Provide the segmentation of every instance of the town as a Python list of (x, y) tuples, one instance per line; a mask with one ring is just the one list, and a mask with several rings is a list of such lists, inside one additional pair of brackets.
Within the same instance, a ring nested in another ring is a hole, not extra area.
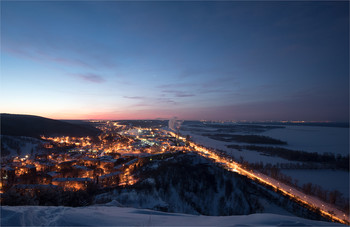
[(6, 193), (9, 189), (16, 194), (34, 195), (41, 191), (60, 190), (68, 192), (79, 192), (88, 191), (92, 188), (103, 191), (117, 187), (125, 187), (133, 185), (139, 180), (133, 173), (138, 168), (148, 162), (170, 157), (176, 153), (194, 153), (210, 160), (215, 164), (227, 170), (244, 176), (266, 187), (323, 216), (341, 223), (348, 223), (348, 216), (333, 206), (303, 192), (289, 184), (284, 183), (250, 167), (244, 162), (240, 162), (223, 152), (207, 148), (192, 141), (189, 136), (181, 136), (178, 131), (178, 126), (172, 127), (169, 120), (169, 128), (164, 125), (138, 126), (127, 124), (121, 124), (117, 121), (95, 121), (91, 123), (102, 132), (97, 137), (75, 137), (63, 136), (57, 137), (41, 136), (42, 142), (36, 151), (22, 157), (7, 158), (2, 161), (1, 174), (0, 193)]
[(137, 182), (137, 179), (131, 174), (134, 168), (140, 165), (141, 159), (165, 153), (188, 150), (186, 143), (177, 139), (175, 134), (171, 134), (167, 131), (156, 127), (144, 128), (121, 125), (116, 122), (107, 121), (103, 122), (95, 122), (97, 126), (102, 132), (97, 138), (85, 137), (71, 137), (67, 136), (55, 137), (40, 136), (43, 142), (34, 154), (23, 157), (15, 157), (4, 160), (1, 167), (1, 177), (0, 192), (4, 193), (10, 188), (14, 188), (19, 191), (26, 191), (39, 190), (44, 187), (60, 187), (66, 190), (73, 191), (84, 190), (91, 184), (97, 185), (99, 188), (131, 185)]

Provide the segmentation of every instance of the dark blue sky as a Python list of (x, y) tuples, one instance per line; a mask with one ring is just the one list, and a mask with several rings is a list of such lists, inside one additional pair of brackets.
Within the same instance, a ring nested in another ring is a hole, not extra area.
[(349, 2), (306, 2), (235, 2), (127, 2), (59, 1), (55, 2), (29, 1), (3, 1), (1, 7), (1, 112), (26, 113), (56, 118), (96, 118), (127, 119), (169, 118), (175, 116), (186, 119), (243, 120), (271, 120), (348, 121), (349, 109)]

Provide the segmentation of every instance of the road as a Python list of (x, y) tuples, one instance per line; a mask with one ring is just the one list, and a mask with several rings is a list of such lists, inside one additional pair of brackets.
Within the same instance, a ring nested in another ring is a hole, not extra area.
[[(233, 161), (233, 160), (223, 156), (202, 146), (200, 146), (193, 142), (189, 142), (191, 147), (193, 147), (193, 151), (204, 157), (211, 159), (215, 162), (220, 164), (226, 169), (230, 171), (236, 172), (249, 178), (253, 180), (270, 186), (291, 198), (293, 198), (301, 203), (309, 206), (314, 208), (318, 208), (323, 216), (330, 218), (338, 222), (349, 225), (349, 215), (343, 212), (336, 208), (332, 205), (324, 202), (317, 198), (306, 194), (296, 189), (277, 180), (263, 174), (259, 172), (247, 170), (242, 167), (239, 163)], [(179, 139), (185, 142), (185, 138), (180, 136), (179, 135)], [(175, 133), (168, 131), (172, 136), (176, 137)]]

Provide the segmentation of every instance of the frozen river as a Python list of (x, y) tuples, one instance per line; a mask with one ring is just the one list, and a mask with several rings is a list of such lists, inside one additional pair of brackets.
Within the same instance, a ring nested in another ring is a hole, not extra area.
[[(243, 135), (260, 135), (267, 136), (287, 142), (289, 145), (269, 145), (257, 144), (260, 146), (275, 146), (282, 147), (294, 150), (300, 150), (308, 152), (316, 152), (321, 154), (327, 152), (338, 154), (345, 156), (349, 154), (349, 128), (312, 126), (301, 126), (283, 125), (283, 127), (276, 127), (276, 125), (250, 124), (246, 126), (238, 124), (211, 124), (198, 122), (189, 124), (184, 124), (182, 128), (186, 130), (180, 132), (184, 135), (189, 134), (193, 140), (203, 145), (217, 149), (224, 150), (229, 154), (238, 157), (242, 157), (250, 163), (259, 162), (274, 164), (279, 163), (297, 163), (275, 156), (267, 156), (255, 151), (245, 150), (239, 151), (235, 149), (230, 149), (225, 146), (230, 144), (247, 145), (244, 143), (219, 141), (209, 138), (204, 134), (212, 134), (221, 133)], [(315, 185), (319, 185), (323, 188), (330, 191), (337, 190), (341, 192), (343, 196), (349, 198), (349, 172), (344, 170), (318, 169), (320, 170), (306, 169), (302, 170), (294, 169), (292, 170), (282, 170), (283, 173), (290, 176), (294, 179), (298, 180), (300, 186), (306, 183), (310, 182)]]
[(293, 149), (299, 150), (303, 150), (309, 152), (314, 152), (323, 153), (328, 152), (336, 154), (347, 155), (349, 154), (349, 128), (324, 127), (308, 126), (285, 126), (285, 128), (281, 128), (271, 129), (264, 132), (259, 135), (269, 136), (273, 138), (282, 140), (288, 143), (287, 147)]

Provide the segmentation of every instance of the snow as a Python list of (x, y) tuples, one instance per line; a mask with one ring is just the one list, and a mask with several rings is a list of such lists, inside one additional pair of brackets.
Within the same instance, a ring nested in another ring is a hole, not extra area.
[(174, 213), (168, 213), (143, 209), (127, 208), (108, 206), (95, 206), (74, 208), (70, 207), (56, 207), (34, 206), (17, 206), (13, 207), (7, 206), (1, 206), (1, 226), (7, 226), (11, 225), (20, 226), (111, 226), (235, 226), (326, 226), (343, 226), (339, 224), (310, 220), (297, 217), (272, 214), (257, 214), (234, 216), (211, 216), (193, 215)]
[[(302, 150), (308, 152), (317, 152), (321, 154), (327, 152), (344, 155), (344, 156), (349, 154), (349, 128), (328, 127), (312, 126), (283, 125), (284, 128), (271, 128), (263, 132), (245, 131), (238, 131), (231, 133), (225, 132), (229, 134), (247, 134), (268, 136), (280, 140), (285, 141), (289, 144), (282, 146), (289, 149)], [(191, 127), (184, 125), (181, 132), (184, 135), (189, 134), (201, 143), (204, 140), (209, 140), (213, 147), (220, 149), (221, 144), (233, 144), (231, 143), (225, 143), (210, 139), (204, 136), (198, 137), (205, 132), (210, 132), (215, 133), (216, 128), (205, 127), (205, 125), (200, 125), (203, 127)], [(272, 146), (270, 145), (259, 144), (259, 146)], [(256, 125), (264, 126), (264, 125), (258, 124)], [(231, 126), (235, 128), (235, 125)]]
[(321, 154), (327, 152), (344, 155), (349, 155), (349, 128), (324, 127), (308, 126), (286, 126), (285, 128), (281, 128), (273, 129), (266, 131), (260, 135), (268, 136), (285, 141), (287, 141), (288, 145), (287, 148), (307, 151), (308, 152), (316, 152)]
[(115, 176), (122, 174), (122, 172), (118, 171), (116, 172), (115, 172), (108, 174), (103, 175), (98, 178), (102, 179)]
[(136, 191), (134, 189), (130, 191), (125, 190), (117, 194), (116, 190), (112, 193), (107, 193), (101, 194), (96, 196), (95, 201), (99, 202), (100, 201), (108, 201), (109, 199), (113, 199), (112, 202), (115, 201), (123, 206), (127, 206), (131, 207), (140, 208), (154, 209), (156, 207), (165, 207), (169, 205), (166, 202), (162, 200), (158, 193), (152, 194), (153, 195), (147, 194), (141, 194)]
[(263, 162), (264, 164), (271, 163), (269, 164), (284, 163), (298, 163), (300, 162), (291, 161), (278, 157), (263, 155), (263, 154), (256, 151), (253, 151), (244, 149), (241, 151), (236, 150), (238, 149), (227, 148), (226, 145), (231, 145), (232, 143), (231, 142), (227, 142), (219, 141), (200, 135), (194, 132), (184, 131), (179, 131), (184, 135), (190, 135), (192, 140), (197, 143), (203, 145), (207, 147), (225, 151), (228, 155), (232, 155), (238, 160), (240, 156), (242, 156), (244, 160), (245, 160), (251, 163), (259, 162)]
[[(1, 135), (1, 141), (5, 149), (7, 149), (10, 153), (9, 157), (14, 156), (25, 157), (26, 155), (30, 155), (32, 150), (36, 152), (38, 145), (42, 143), (42, 141), (41, 140), (29, 137), (19, 136), (15, 136)], [(20, 155), (18, 155), (17, 151), (13, 145), (14, 144), (19, 147), (20, 151)], [(11, 142), (9, 143), (13, 143), (12, 145), (8, 144), (9, 139)]]
[(343, 196), (349, 198), (349, 172), (337, 170), (281, 170), (282, 173), (290, 176), (294, 179), (298, 179), (298, 185), (302, 186), (303, 184), (311, 182), (312, 184), (316, 184), (321, 186), (322, 188), (330, 191), (337, 190), (343, 194)]
[(279, 157), (273, 156), (264, 155), (263, 153), (258, 153), (260, 152), (250, 150), (242, 149), (242, 151), (238, 151), (235, 149), (230, 149), (230, 151), (226, 151), (227, 154), (232, 155), (237, 159), (239, 160), (240, 157), (244, 157), (242, 158), (250, 163), (258, 163), (262, 162), (264, 164), (268, 164), (268, 163), (272, 164), (283, 163), (299, 163), (301, 162), (290, 161)]
[(264, 208), (264, 213), (276, 214), (290, 216), (294, 216), (293, 214), (289, 212), (284, 209), (282, 209), (270, 201), (265, 199), (261, 199), (260, 197), (259, 201), (262, 205)]
[(56, 178), (51, 181), (59, 182), (72, 181), (78, 181), (76, 182), (80, 181), (78, 182), (93, 181), (89, 178)]
[(148, 184), (155, 185), (155, 179), (153, 178), (148, 178), (143, 181), (144, 182)]
[(59, 187), (54, 185), (50, 185), (34, 184), (17, 184), (19, 185), (15, 185), (12, 187), (19, 189), (40, 189), (49, 188), (53, 188), (55, 189)]
[(89, 171), (87, 170), (91, 170), (89, 168), (85, 166), (75, 165), (74, 164), (73, 168), (84, 170)]
[[(284, 128), (275, 128), (259, 133), (250, 132), (247, 134), (255, 134), (267, 136), (287, 142), (288, 145), (281, 146), (290, 149), (301, 150), (308, 152), (317, 152), (321, 154), (327, 152), (344, 155), (349, 155), (349, 128), (324, 127), (308, 126), (289, 126), (289, 125)], [(310, 182), (319, 185), (324, 189), (329, 190), (337, 190), (344, 194), (342, 196), (349, 198), (349, 172), (339, 170), (335, 171), (327, 169), (321, 170), (315, 170), (305, 169), (303, 170), (282, 170), (282, 173), (290, 176), (294, 179), (297, 179), (300, 185)], [(194, 141), (205, 146), (226, 151), (227, 154), (231, 155), (238, 161), (241, 155), (243, 159), (251, 163), (260, 162), (273, 164), (282, 163), (300, 163), (283, 159), (279, 157), (267, 156), (259, 152), (242, 149), (242, 152), (235, 149), (226, 148), (226, 145), (233, 144), (232, 142), (226, 142), (214, 140), (200, 134), (204, 130), (213, 130), (213, 128), (204, 127), (196, 128), (185, 127), (183, 128), (187, 131), (180, 131), (184, 135), (190, 135)]]
[(52, 172), (47, 172), (47, 176), (48, 175), (52, 177), (54, 177), (60, 175), (60, 173), (59, 172), (51, 171)]

